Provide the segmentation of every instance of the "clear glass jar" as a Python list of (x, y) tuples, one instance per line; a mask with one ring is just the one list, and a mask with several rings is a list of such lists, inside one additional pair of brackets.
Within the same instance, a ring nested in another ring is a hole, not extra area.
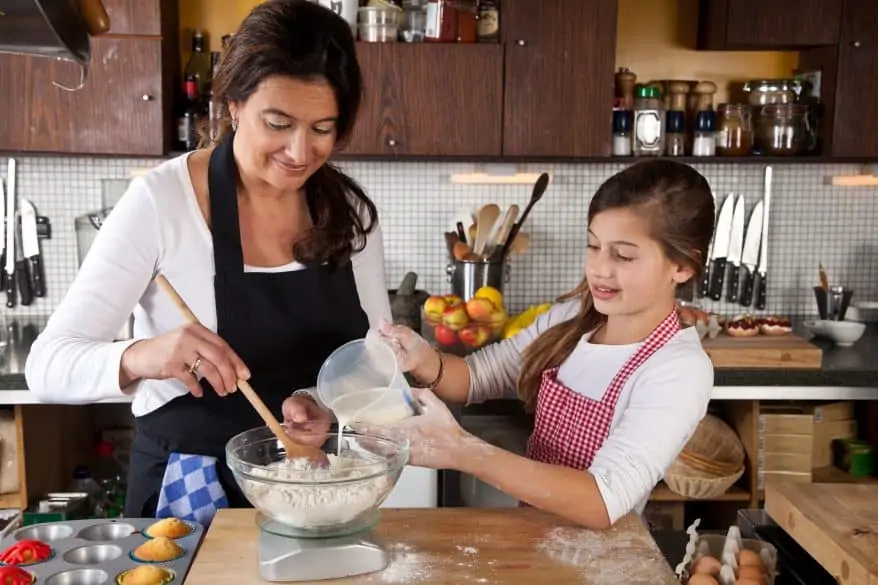
[(403, 0), (402, 7), (402, 12), (399, 19), (399, 37), (404, 42), (423, 42), (425, 35), (427, 14), (426, 13), (426, 0)]
[(658, 89), (654, 87), (639, 87), (634, 104), (633, 125), (633, 155), (638, 156), (661, 156), (664, 151), (665, 113), (664, 104)]
[(757, 132), (757, 143), (763, 154), (773, 156), (793, 156), (805, 153), (811, 141), (811, 130), (808, 118), (808, 106), (800, 104), (773, 104), (763, 106), (761, 114), (759, 118)]
[(753, 143), (753, 127), (750, 106), (746, 104), (720, 104), (717, 109), (717, 130), (715, 135), (716, 145), (716, 155), (721, 156), (749, 156)]

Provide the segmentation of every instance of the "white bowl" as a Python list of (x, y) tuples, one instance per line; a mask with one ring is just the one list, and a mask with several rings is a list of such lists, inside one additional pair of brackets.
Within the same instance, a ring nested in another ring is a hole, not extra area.
[(861, 338), (867, 326), (863, 323), (851, 321), (840, 321), (818, 320), (816, 321), (809, 321), (804, 323), (805, 327), (812, 333), (817, 336), (826, 337), (833, 340), (837, 346), (848, 347), (852, 346)]

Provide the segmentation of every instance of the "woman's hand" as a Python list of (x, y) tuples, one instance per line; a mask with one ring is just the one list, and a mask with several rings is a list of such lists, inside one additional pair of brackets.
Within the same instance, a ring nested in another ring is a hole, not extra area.
[(199, 383), (199, 376), (203, 376), (221, 397), (235, 391), (238, 379), (248, 380), (251, 374), (241, 359), (221, 337), (201, 325), (187, 324), (179, 328), (150, 339), (139, 341), (128, 347), (122, 355), (120, 371), (120, 385), (124, 388), (139, 379), (179, 379), (195, 397), (202, 397), (202, 389)]
[(431, 390), (414, 388), (411, 393), (418, 402), (422, 413), (386, 427), (366, 427), (358, 426), (357, 430), (369, 432), (397, 440), (407, 440), (410, 444), (410, 465), (440, 469), (454, 468), (454, 464), (460, 449), (465, 448), (466, 440), (472, 436), (463, 430), (445, 404)]
[(286, 432), (297, 443), (321, 448), (327, 437), (332, 421), (330, 413), (324, 410), (309, 395), (302, 394), (286, 398), (282, 405), (282, 409)]
[(405, 372), (412, 372), (419, 376), (418, 374), (432, 365), (431, 360), (436, 360), (435, 368), (438, 372), (438, 356), (427, 341), (409, 327), (401, 325), (393, 325), (383, 319), (376, 334), (394, 350), (402, 367)]

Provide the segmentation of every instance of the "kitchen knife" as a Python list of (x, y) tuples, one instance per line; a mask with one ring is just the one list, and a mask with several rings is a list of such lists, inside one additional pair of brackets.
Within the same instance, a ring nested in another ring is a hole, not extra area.
[(701, 281), (698, 287), (698, 296), (702, 298), (706, 297), (708, 292), (710, 275), (710, 261), (716, 234), (716, 223), (717, 209), (716, 194), (712, 192), (712, 196), (714, 200), (715, 217), (714, 218), (714, 231), (707, 250), (707, 254), (704, 260), (704, 267)]
[(729, 278), (727, 300), (733, 303), (738, 302), (738, 298), (741, 260), (743, 248), (745, 216), (745, 201), (744, 196), (739, 194), (734, 209), (731, 231), (731, 236), (729, 248), (728, 261), (730, 266), (728, 278)]
[(729, 192), (723, 204), (717, 223), (710, 267), (710, 280), (708, 292), (708, 296), (716, 301), (721, 300), (727, 259), (729, 250), (735, 199), (735, 195)]
[(19, 204), (21, 217), (22, 249), (24, 257), (29, 264), (30, 275), (33, 294), (37, 297), (45, 297), (45, 280), (38, 240), (35, 209), (32, 203), (24, 198), (20, 198)]
[(763, 211), (760, 254), (755, 287), (755, 291), (756, 299), (755, 304), (757, 309), (762, 310), (766, 307), (767, 285), (767, 276), (768, 236), (770, 204), (773, 174), (773, 170), (771, 166), (765, 167), (764, 182)]
[(740, 296), (740, 302), (742, 306), (749, 307), (752, 302), (756, 269), (759, 257), (761, 239), (763, 212), (763, 202), (760, 200), (754, 207), (751, 214), (746, 233), (742, 257), (742, 265), (744, 269), (744, 284), (742, 292)]
[(5, 260), (6, 252), (5, 230), (6, 228), (5, 214), (6, 204), (6, 184), (0, 179), (0, 290), (5, 290), (6, 284)]
[(13, 223), (14, 228), (15, 250), (15, 263), (14, 274), (20, 297), (21, 306), (27, 306), (31, 304), (34, 298), (28, 261), (23, 253), (20, 213)]
[(16, 159), (10, 158), (8, 162), (6, 202), (6, 248), (5, 253), (6, 293), (7, 297), (6, 304), (7, 308), (13, 308), (16, 303), (14, 270), (15, 264), (15, 224), (16, 178)]

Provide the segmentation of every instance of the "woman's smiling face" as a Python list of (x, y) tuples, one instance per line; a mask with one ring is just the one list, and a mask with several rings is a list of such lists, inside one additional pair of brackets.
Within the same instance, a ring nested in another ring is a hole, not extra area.
[(235, 142), (236, 158), (243, 174), (257, 177), (278, 190), (288, 191), (301, 189), (309, 177), (328, 161), (335, 148), (337, 133), (338, 104), (332, 88), (324, 79), (303, 80), (282, 76), (265, 78), (249, 98), (242, 102), (230, 102), (229, 109), (232, 119), (237, 122)]
[(693, 275), (692, 270), (672, 262), (665, 253), (660, 243), (650, 235), (649, 219), (629, 208), (616, 208), (603, 211), (594, 216), (589, 226), (586, 259), (586, 274), (595, 307), (600, 313), (607, 315), (631, 315), (648, 310), (657, 300), (673, 299), (678, 285), (690, 279)]

